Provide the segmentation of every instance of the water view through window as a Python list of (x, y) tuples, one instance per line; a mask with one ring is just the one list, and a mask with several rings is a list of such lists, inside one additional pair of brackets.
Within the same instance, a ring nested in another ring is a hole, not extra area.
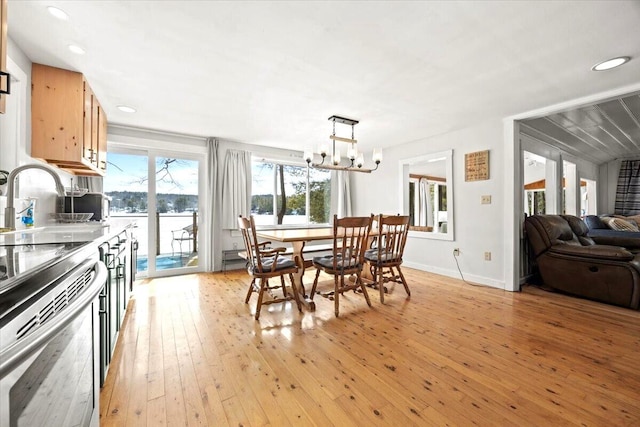
[[(155, 270), (164, 270), (197, 266), (198, 258), (198, 161), (173, 157), (155, 157), (151, 173), (148, 155), (110, 153), (108, 171), (104, 181), (104, 192), (112, 198), (111, 207), (111, 217), (122, 217), (135, 219), (138, 226), (135, 233), (138, 240), (138, 272), (144, 273), (149, 270), (149, 261), (155, 259)], [(155, 205), (155, 218), (151, 219), (156, 226), (149, 234), (149, 205)], [(154, 177), (155, 192), (149, 194), (149, 176)]]

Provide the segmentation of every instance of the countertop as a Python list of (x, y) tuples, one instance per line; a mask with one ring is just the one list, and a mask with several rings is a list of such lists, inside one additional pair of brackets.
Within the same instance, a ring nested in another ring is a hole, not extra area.
[(57, 223), (53, 223), (42, 226), (8, 232), (0, 233), (0, 246), (15, 245), (30, 245), (85, 242), (102, 241), (107, 240), (121, 232), (128, 227), (133, 225), (136, 222), (129, 219), (112, 219), (106, 222), (90, 222), (73, 224)]

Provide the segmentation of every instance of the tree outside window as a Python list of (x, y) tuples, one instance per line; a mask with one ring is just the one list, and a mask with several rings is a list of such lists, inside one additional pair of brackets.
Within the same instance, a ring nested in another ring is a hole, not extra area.
[(260, 161), (254, 161), (252, 167), (252, 197), (251, 212), (258, 225), (288, 225), (325, 224), (329, 222), (330, 210), (330, 172), (310, 169), (306, 166)]

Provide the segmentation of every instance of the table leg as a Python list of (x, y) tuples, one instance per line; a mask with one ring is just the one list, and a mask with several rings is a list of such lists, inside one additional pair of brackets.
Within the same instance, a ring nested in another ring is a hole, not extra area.
[(303, 278), (305, 270), (305, 261), (303, 255), (304, 246), (306, 242), (302, 241), (292, 242), (293, 258), (298, 268), (298, 272), (293, 275), (296, 286), (300, 296), (300, 300), (309, 311), (315, 311), (316, 307), (314, 302), (306, 292), (303, 281)]

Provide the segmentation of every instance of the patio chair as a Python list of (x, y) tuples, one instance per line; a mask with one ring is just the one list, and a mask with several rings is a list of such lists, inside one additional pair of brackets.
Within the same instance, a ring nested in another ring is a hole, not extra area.
[(172, 236), (171, 246), (172, 248), (172, 255), (175, 254), (174, 244), (178, 244), (181, 257), (183, 253), (182, 245), (185, 241), (187, 244), (187, 249), (189, 254), (191, 251), (191, 242), (193, 242), (195, 237), (194, 228), (194, 224), (189, 224), (189, 225), (177, 230), (171, 230)]

